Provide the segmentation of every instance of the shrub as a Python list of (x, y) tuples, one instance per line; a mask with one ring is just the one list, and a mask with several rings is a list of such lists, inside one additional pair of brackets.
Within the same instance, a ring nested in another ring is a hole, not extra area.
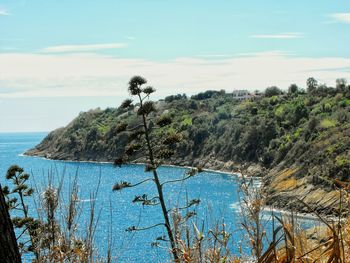
[(282, 92), (278, 87), (274, 86), (266, 88), (265, 92), (265, 96), (268, 97), (277, 96), (282, 94)]
[(322, 120), (321, 119), (320, 126), (322, 129), (326, 129), (331, 128), (336, 126), (337, 124), (336, 120), (331, 119), (327, 118)]
[(299, 87), (295, 84), (291, 84), (288, 89), (288, 93), (291, 94), (297, 94), (299, 91)]

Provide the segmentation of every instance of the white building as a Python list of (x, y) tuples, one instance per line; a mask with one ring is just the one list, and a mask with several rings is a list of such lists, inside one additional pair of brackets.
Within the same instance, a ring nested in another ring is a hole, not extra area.
[(246, 90), (234, 90), (233, 93), (233, 99), (239, 100), (242, 101), (240, 100), (245, 100), (250, 98), (253, 96)]

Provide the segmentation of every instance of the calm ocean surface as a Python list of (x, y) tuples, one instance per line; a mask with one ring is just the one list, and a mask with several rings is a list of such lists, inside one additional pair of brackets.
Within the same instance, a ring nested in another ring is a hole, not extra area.
[[(160, 207), (145, 207), (131, 202), (136, 195), (146, 194), (150, 197), (155, 195), (155, 188), (152, 182), (118, 192), (112, 192), (113, 184), (120, 181), (127, 181), (135, 183), (150, 176), (150, 174), (145, 174), (143, 165), (129, 165), (122, 168), (117, 168), (110, 164), (79, 162), (54, 161), (33, 157), (21, 156), (24, 151), (35, 146), (45, 137), (46, 133), (0, 133), (0, 184), (6, 184), (5, 175), (8, 167), (14, 163), (22, 167), (32, 176), (31, 183), (40, 188), (47, 183), (49, 172), (53, 175), (54, 181), (57, 185), (60, 178), (64, 177), (63, 197), (67, 193), (68, 183), (73, 181), (74, 176), (78, 172), (78, 183), (83, 209), (79, 221), (84, 230), (89, 213), (90, 195), (96, 189), (99, 176), (101, 176), (99, 189), (96, 202), (96, 210), (100, 215), (95, 239), (101, 258), (106, 255), (108, 239), (108, 229), (112, 221), (114, 251), (113, 255), (116, 262), (165, 262), (170, 258), (169, 253), (166, 249), (150, 247), (156, 237), (166, 234), (162, 228), (155, 228), (149, 231), (143, 231), (135, 233), (126, 232), (125, 229), (133, 225), (148, 226), (162, 221)], [(205, 172), (190, 179), (183, 184), (179, 183), (165, 186), (166, 199), (170, 205), (184, 204), (184, 199), (187, 193), (189, 199), (199, 198), (201, 203), (196, 210), (197, 214), (196, 222), (201, 225), (203, 221), (207, 230), (217, 222), (225, 222), (227, 231), (233, 234), (230, 246), (232, 250), (237, 252), (242, 244), (244, 252), (249, 253), (242, 242), (244, 233), (240, 229), (240, 218), (237, 188), (237, 177), (229, 175), (211, 172)], [(181, 177), (187, 169), (170, 167), (163, 167), (158, 170), (162, 181)], [(30, 210), (35, 218), (35, 208), (33, 202), (29, 202)], [(272, 231), (271, 226), (267, 225), (268, 232)]]

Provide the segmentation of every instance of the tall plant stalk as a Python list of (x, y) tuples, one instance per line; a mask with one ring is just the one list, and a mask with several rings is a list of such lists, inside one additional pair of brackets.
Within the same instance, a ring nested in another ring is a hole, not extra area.
[[(172, 250), (172, 252), (175, 262), (178, 262), (179, 258), (177, 252), (177, 250), (176, 245), (169, 218), (168, 212), (164, 198), (162, 185), (161, 184), (158, 176), (157, 169), (153, 169), (153, 173), (154, 181), (156, 185), (158, 193), (159, 201), (162, 209), (162, 213), (164, 218), (165, 225), (170, 242)], [(147, 121), (145, 113), (142, 113), (143, 125), (148, 152), (150, 163), (152, 167), (156, 166), (154, 159), (153, 150), (151, 145), (149, 131), (147, 123)], [(143, 101), (140, 94), (138, 94), (141, 109), (143, 106)]]
[[(164, 160), (168, 159), (173, 155), (177, 145), (183, 138), (181, 133), (171, 132), (166, 127), (172, 125), (172, 121), (169, 114), (156, 115), (156, 106), (153, 102), (149, 100), (150, 94), (156, 91), (151, 87), (142, 86), (148, 82), (140, 76), (136, 76), (130, 79), (128, 89), (131, 95), (135, 97), (138, 103), (134, 106), (131, 99), (124, 100), (119, 110), (134, 110), (140, 118), (139, 123), (130, 128), (126, 122), (120, 122), (116, 127), (116, 133), (127, 132), (130, 144), (126, 145), (124, 155), (115, 160), (115, 165), (119, 166), (131, 160), (133, 161), (142, 159), (146, 164), (145, 171), (152, 173), (152, 177), (148, 178), (137, 183), (132, 184), (128, 182), (119, 182), (112, 187), (115, 192), (125, 188), (134, 187), (153, 180), (157, 189), (157, 196), (150, 197), (146, 194), (136, 196), (132, 203), (140, 203), (144, 206), (151, 206), (160, 205), (163, 221), (153, 225), (141, 228), (133, 226), (126, 229), (129, 231), (137, 231), (146, 230), (160, 226), (164, 226), (166, 230), (168, 238), (162, 237), (158, 237), (155, 243), (151, 243), (157, 247), (160, 241), (168, 241), (170, 244), (171, 252), (174, 262), (180, 262), (183, 255), (180, 250), (178, 241), (179, 237), (177, 230), (177, 224), (185, 224), (187, 220), (195, 214), (195, 212), (186, 210), (192, 206), (199, 205), (200, 199), (187, 200), (187, 206), (170, 209), (167, 206), (163, 186), (166, 184), (182, 182), (202, 171), (200, 168), (194, 168), (186, 172), (186, 174), (183, 178), (165, 181), (160, 180), (157, 168), (162, 164)], [(184, 217), (179, 216), (180, 221), (171, 220), (171, 213), (182, 210), (187, 212)], [(153, 130), (157, 130), (163, 134), (161, 138), (154, 136)]]

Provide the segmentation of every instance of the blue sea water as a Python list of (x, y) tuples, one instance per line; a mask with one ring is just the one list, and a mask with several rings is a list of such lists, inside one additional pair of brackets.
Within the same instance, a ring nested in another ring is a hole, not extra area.
[[(165, 235), (164, 229), (160, 227), (147, 231), (129, 233), (124, 230), (133, 225), (144, 227), (162, 222), (160, 206), (148, 207), (132, 203), (135, 196), (145, 194), (151, 197), (156, 195), (155, 188), (151, 181), (134, 188), (125, 189), (119, 192), (112, 192), (113, 183), (124, 181), (135, 183), (150, 177), (150, 173), (145, 173), (143, 165), (128, 165), (121, 168), (115, 168), (112, 164), (80, 162), (56, 161), (33, 157), (23, 156), (22, 153), (38, 144), (46, 135), (46, 133), (0, 133), (0, 181), (2, 185), (6, 184), (5, 175), (8, 168), (11, 164), (16, 164), (24, 168), (31, 176), (31, 184), (40, 190), (46, 184), (50, 173), (56, 186), (62, 178), (64, 183), (62, 195), (67, 197), (68, 187), (77, 173), (78, 184), (82, 209), (79, 221), (82, 232), (86, 229), (92, 192), (96, 191), (100, 177), (100, 182), (96, 200), (96, 208), (98, 219), (95, 240), (96, 246), (101, 257), (106, 255), (108, 240), (108, 232), (111, 225), (113, 237), (113, 257), (115, 262), (167, 262), (170, 258), (169, 251), (165, 248), (155, 248), (150, 245), (159, 236)], [(184, 183), (171, 184), (164, 186), (165, 197), (169, 207), (183, 205), (187, 199), (199, 198), (201, 202), (196, 210), (197, 215), (193, 222), (200, 226), (204, 224), (206, 230), (214, 227), (216, 222), (225, 223), (226, 230), (232, 234), (230, 245), (231, 250), (237, 254), (241, 246), (247, 255), (249, 251), (242, 242), (244, 233), (241, 229), (238, 196), (238, 180), (235, 176), (212, 172), (204, 172), (188, 180)], [(160, 167), (159, 172), (162, 181), (179, 178), (186, 172), (187, 168), (169, 167)], [(29, 201), (29, 210), (35, 218), (36, 208), (34, 202)], [(267, 224), (267, 230), (271, 233), (271, 225)]]

